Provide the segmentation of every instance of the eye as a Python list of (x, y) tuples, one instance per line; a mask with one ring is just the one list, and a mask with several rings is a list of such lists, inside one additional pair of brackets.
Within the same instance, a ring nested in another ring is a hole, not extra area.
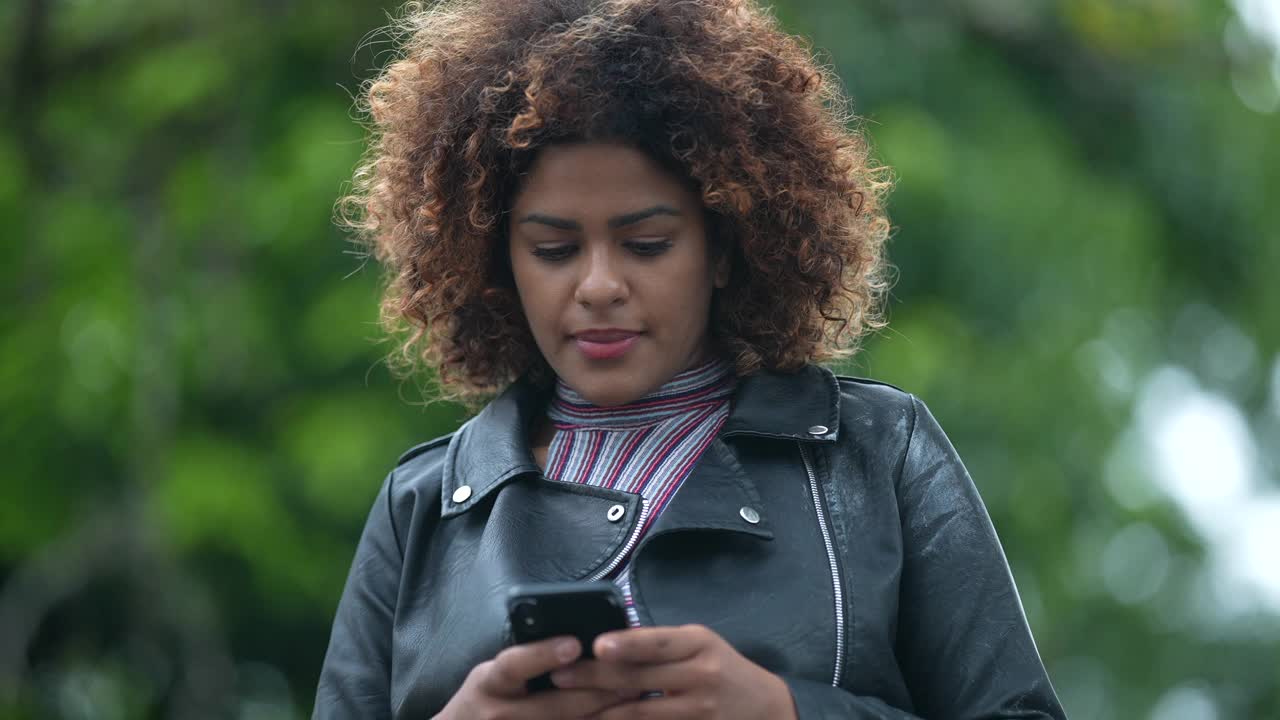
[(541, 259), (552, 262), (557, 262), (567, 259), (575, 253), (577, 249), (576, 245), (566, 244), (561, 245), (547, 246), (537, 246), (532, 250), (532, 254)]
[(671, 240), (667, 238), (663, 238), (655, 240), (633, 240), (625, 242), (624, 246), (633, 253), (642, 257), (651, 257), (660, 255), (668, 250), (672, 244)]

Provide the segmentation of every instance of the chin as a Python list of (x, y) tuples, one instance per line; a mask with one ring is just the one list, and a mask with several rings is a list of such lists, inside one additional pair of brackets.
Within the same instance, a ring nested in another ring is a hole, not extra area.
[(608, 373), (596, 371), (588, 371), (572, 377), (564, 377), (565, 382), (588, 402), (601, 407), (609, 407), (621, 405), (640, 399), (648, 392), (648, 388), (624, 371), (620, 373)]

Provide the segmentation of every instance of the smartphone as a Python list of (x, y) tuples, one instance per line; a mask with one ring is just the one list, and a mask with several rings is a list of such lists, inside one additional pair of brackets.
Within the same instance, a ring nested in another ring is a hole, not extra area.
[[(581, 644), (584, 658), (593, 658), (592, 643), (599, 634), (628, 628), (622, 594), (615, 584), (605, 581), (522, 584), (511, 588), (508, 593), (507, 608), (511, 630), (516, 643), (526, 643), (564, 635), (575, 636)], [(545, 690), (553, 687), (548, 673), (527, 681), (530, 693)]]

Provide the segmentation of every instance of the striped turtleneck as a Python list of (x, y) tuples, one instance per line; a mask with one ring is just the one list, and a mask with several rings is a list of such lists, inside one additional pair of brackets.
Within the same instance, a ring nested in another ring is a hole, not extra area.
[[(601, 486), (639, 494), (643, 500), (638, 541), (662, 512), (726, 420), (735, 383), (730, 367), (719, 360), (680, 373), (655, 391), (631, 403), (613, 407), (594, 406), (560, 381), (548, 412), (555, 431), (547, 452), (545, 476), (555, 480)], [(630, 557), (624, 557), (611, 576), (623, 591), (631, 625), (639, 625), (630, 590)]]

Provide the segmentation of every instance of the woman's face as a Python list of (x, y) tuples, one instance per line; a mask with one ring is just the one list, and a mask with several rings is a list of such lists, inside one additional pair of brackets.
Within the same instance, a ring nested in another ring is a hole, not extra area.
[(712, 288), (725, 286), (728, 263), (714, 259), (708, 243), (700, 198), (641, 151), (622, 145), (592, 142), (551, 146), (540, 151), (515, 198), (509, 218), (510, 259), (517, 290), (537, 346), (559, 378), (593, 404), (608, 406), (631, 402), (656, 389), (679, 372), (706, 360), (709, 353), (708, 323)]

